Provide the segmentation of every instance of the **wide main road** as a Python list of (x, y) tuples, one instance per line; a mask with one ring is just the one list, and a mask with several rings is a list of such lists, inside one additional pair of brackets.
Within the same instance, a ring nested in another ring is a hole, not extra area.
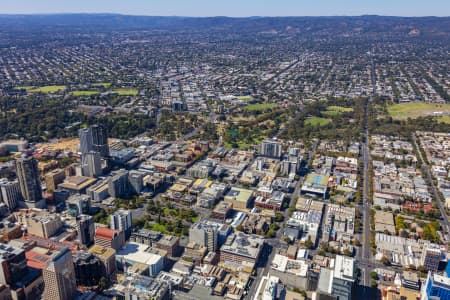
[(422, 162), (422, 168), (427, 178), (430, 183), (431, 190), (438, 206), (441, 214), (442, 219), (441, 226), (443, 227), (445, 234), (444, 234), (447, 244), (450, 240), (450, 224), (448, 220), (448, 216), (446, 212), (445, 207), (442, 201), (438, 191), (434, 183), (432, 175), (430, 171), (430, 167), (424, 159), (422, 155), (421, 149), (418, 144), (415, 134), (412, 134), (412, 139), (420, 158)]

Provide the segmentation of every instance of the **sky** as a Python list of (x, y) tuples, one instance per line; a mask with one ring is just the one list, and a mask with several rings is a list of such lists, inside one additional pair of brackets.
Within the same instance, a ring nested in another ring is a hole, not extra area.
[(34, 14), (57, 13), (115, 13), (135, 15), (164, 16), (228, 16), (235, 17), (258, 16), (346, 16), (370, 14), (397, 16), (450, 16), (450, 0), (0, 0), (0, 14)]

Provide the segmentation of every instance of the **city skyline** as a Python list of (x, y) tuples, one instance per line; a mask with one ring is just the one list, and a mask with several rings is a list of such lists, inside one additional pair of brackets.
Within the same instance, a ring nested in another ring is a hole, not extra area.
[(449, 15), (450, 5), (447, 1), (442, 0), (422, 1), (418, 0), (408, 1), (402, 0), (393, 2), (386, 0), (376, 1), (366, 0), (362, 1), (350, 0), (345, 3), (330, 0), (308, 1), (299, 1), (287, 0), (282, 3), (270, 0), (259, 1), (253, 0), (240, 1), (236, 0), (221, 2), (202, 0), (187, 0), (151, 1), (135, 0), (124, 2), (114, 2), (103, 0), (97, 0), (91, 1), (83, 0), (75, 2), (71, 1), (59, 1), (45, 0), (29, 2), (24, 0), (8, 1), (0, 6), (0, 14), (48, 14), (71, 13), (114, 13), (130, 15), (169, 16), (203, 17), (220, 16), (238, 17), (261, 16), (344, 16), (367, 15), (404, 16), (410, 17), (417, 16), (436, 16), (443, 17)]

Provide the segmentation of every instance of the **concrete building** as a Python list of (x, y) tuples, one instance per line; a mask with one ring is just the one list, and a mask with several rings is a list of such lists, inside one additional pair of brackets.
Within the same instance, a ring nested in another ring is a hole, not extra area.
[(445, 277), (440, 275), (429, 272), (425, 283), (422, 289), (422, 296), (421, 300), (437, 300), (450, 299), (450, 278)]
[(256, 235), (251, 235), (240, 232), (235, 233), (230, 235), (220, 249), (220, 261), (225, 262), (229, 261), (239, 263), (247, 262), (248, 263), (255, 264), (258, 260), (260, 256), (262, 250), (264, 246), (264, 238)]
[(73, 256), (73, 262), (75, 273), (76, 281), (77, 285), (82, 286), (92, 286), (97, 285), (101, 277), (106, 275), (102, 273), (102, 265), (100, 259), (94, 255), (90, 252), (84, 251), (77, 251)]
[(38, 162), (32, 157), (23, 157), (16, 160), (17, 176), (21, 191), (23, 197), (27, 206), (31, 208), (41, 208), (45, 207), (45, 202), (42, 198), (42, 190), (41, 183), (39, 177)]
[(7, 179), (3, 178), (1, 179), (0, 180), (0, 201), (1, 201), (7, 205), (10, 211), (12, 211), (19, 206), (19, 204), (22, 200), (23, 199), (18, 181), (8, 181)]
[(80, 145), (79, 149), (82, 155), (91, 151), (95, 151), (99, 153), (101, 157), (105, 158), (109, 156), (109, 148), (107, 139), (108, 139), (107, 131), (103, 126), (99, 125), (93, 125), (88, 128), (80, 129), (79, 131)]
[(95, 230), (94, 220), (92, 216), (86, 215), (80, 215), (76, 217), (77, 226), (78, 238), (81, 243), (88, 246), (92, 244), (94, 242)]
[(90, 177), (96, 177), (101, 176), (103, 172), (102, 170), (100, 153), (95, 151), (90, 151), (82, 155), (82, 172), (83, 176)]
[(198, 244), (198, 245), (207, 247), (207, 251), (216, 251), (218, 243), (218, 232), (221, 225), (217, 223), (209, 222), (205, 221), (201, 221), (193, 224), (189, 230), (189, 241)]
[(68, 198), (66, 202), (66, 206), (68, 210), (68, 212), (71, 216), (75, 217), (81, 214), (89, 214), (91, 207), (91, 200), (89, 196), (88, 195), (74, 194)]
[(93, 254), (100, 259), (101, 263), (102, 272), (103, 276), (110, 278), (114, 275), (117, 269), (116, 262), (116, 257), (115, 259), (116, 252), (113, 248), (105, 247), (99, 245), (95, 245), (90, 248), (89, 247), (89, 252)]
[(63, 182), (66, 176), (65, 174), (65, 170), (63, 169), (55, 169), (45, 174), (44, 179), (45, 177), (45, 181), (47, 192), (52, 191), (52, 192), (56, 190), (58, 185), (59, 184)]
[(347, 300), (352, 300), (352, 292), (354, 284), (355, 279), (354, 274), (355, 262), (353, 258), (337, 255), (335, 259), (331, 261), (330, 268), (321, 268), (319, 280), (318, 285), (318, 293), (323, 297), (330, 296), (335, 298), (332, 299)]
[(103, 227), (98, 227), (95, 232), (95, 245), (99, 245), (99, 246), (111, 248), (115, 250), (122, 248), (125, 243), (125, 236), (123, 231), (119, 229), (120, 230), (115, 230)]
[(118, 264), (126, 269), (136, 264), (141, 264), (147, 267), (144, 272), (153, 277), (157, 276), (159, 272), (163, 269), (164, 265), (164, 257), (158, 254), (153, 252), (151, 248), (147, 245), (131, 242), (116, 252), (116, 260)]
[(114, 230), (121, 230), (124, 232), (126, 240), (129, 236), (130, 236), (132, 227), (132, 218), (131, 211), (127, 210), (119, 209), (119, 210), (114, 213), (114, 214), (110, 216), (110, 228)]
[(108, 189), (110, 196), (118, 198), (124, 196), (130, 192), (129, 186), (129, 182), (128, 175), (129, 177), (129, 172), (125, 170), (120, 170), (115, 172), (114, 172), (112, 176), (108, 178)]
[(262, 142), (261, 149), (261, 155), (266, 157), (273, 158), (280, 158), (282, 154), (282, 146), (280, 142), (273, 140), (266, 140)]
[(233, 209), (246, 209), (248, 206), (253, 196), (253, 192), (251, 190), (234, 187), (230, 189), (230, 191), (224, 196), (224, 201), (231, 204)]
[(96, 183), (97, 179), (84, 176), (73, 176), (71, 177), (67, 177), (64, 182), (58, 185), (58, 189), (66, 191), (70, 194), (85, 194), (87, 189), (91, 186)]
[(52, 255), (51, 259), (43, 270), (43, 275), (45, 287), (42, 298), (44, 299), (61, 300), (74, 299), (77, 291), (76, 284), (76, 280), (74, 266), (71, 253), (69, 248), (64, 248)]
[(439, 268), (439, 264), (441, 260), (442, 254), (441, 250), (439, 246), (437, 247), (428, 246), (423, 252), (422, 257), (422, 264), (428, 271), (432, 271), (436, 272)]
[(120, 299), (133, 300), (146, 300), (150, 299), (157, 300), (164, 300), (169, 299), (170, 293), (169, 286), (169, 282), (160, 281), (154, 278), (133, 274), (124, 277), (126, 278), (118, 284), (114, 286), (114, 290), (116, 290)]
[(4, 244), (0, 244), (0, 284), (9, 285), (15, 285), (15, 283), (20, 281), (24, 277), (27, 272), (27, 265), (25, 256), (25, 252), (23, 249), (12, 247), (8, 245)]
[(93, 202), (98, 203), (110, 197), (108, 187), (108, 183), (106, 180), (102, 180), (93, 185), (86, 189), (86, 194), (90, 197)]
[(129, 176), (128, 176), (131, 192), (135, 194), (138, 194), (142, 191), (143, 187), (143, 179), (145, 174), (142, 172), (133, 170), (129, 172)]
[(17, 221), (25, 227), (28, 233), (41, 237), (45, 238), (49, 238), (58, 232), (62, 228), (63, 224), (59, 215), (53, 214), (43, 210), (36, 210), (22, 209), (15, 213)]

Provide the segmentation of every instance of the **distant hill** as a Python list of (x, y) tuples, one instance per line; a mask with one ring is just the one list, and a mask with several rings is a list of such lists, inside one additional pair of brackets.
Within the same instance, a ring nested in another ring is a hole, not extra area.
[(116, 30), (160, 30), (183, 31), (222, 31), (246, 33), (256, 32), (261, 33), (317, 34), (334, 32), (338, 33), (359, 32), (397, 32), (408, 33), (412, 30), (417, 30), (420, 35), (450, 35), (450, 17), (398, 17), (376, 16), (334, 17), (252, 17), (246, 18), (212, 17), (199, 18), (189, 17), (132, 16), (113, 14), (51, 14), (49, 15), (0, 15), (0, 31), (7, 32), (22, 31), (75, 31), (94, 30), (98, 32)]

